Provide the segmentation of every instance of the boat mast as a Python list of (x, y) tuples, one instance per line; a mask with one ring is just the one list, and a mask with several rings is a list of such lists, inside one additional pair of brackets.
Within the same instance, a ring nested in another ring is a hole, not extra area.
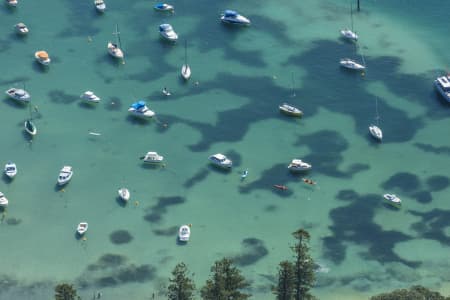
[(379, 119), (380, 119), (378, 111), (378, 98), (376, 98), (376, 114), (375, 118), (377, 125), (378, 127), (379, 125)]
[(353, 18), (352, 7), (352, 3), (351, 6), (351, 31), (354, 32), (353, 27)]
[(294, 83), (294, 74), (292, 71), (291, 75), (292, 89), (292, 97), (295, 97), (296, 96), (294, 86), (295, 86)]
[(116, 41), (119, 48), (120, 49), (121, 49), (121, 45), (120, 34), (118, 24), (116, 24), (116, 31), (112, 33), (115, 35), (116, 35)]
[(187, 66), (188, 65), (187, 60), (187, 40), (185, 40), (185, 65)]

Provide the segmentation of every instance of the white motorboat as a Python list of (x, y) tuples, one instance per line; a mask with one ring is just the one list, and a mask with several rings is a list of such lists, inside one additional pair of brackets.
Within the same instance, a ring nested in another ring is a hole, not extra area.
[(165, 87), (164, 87), (162, 91), (162, 93), (166, 96), (170, 96), (171, 94), (169, 90)]
[(144, 163), (153, 164), (159, 164), (163, 162), (164, 158), (164, 157), (160, 155), (156, 152), (155, 152), (149, 151), (151, 152), (147, 152), (147, 154), (140, 159), (142, 159)]
[(17, 172), (17, 168), (15, 163), (11, 162), (8, 162), (5, 166), (4, 171), (6, 176), (12, 179), (16, 176)]
[(14, 26), (16, 33), (20, 35), (24, 35), (28, 34), (29, 30), (25, 24), (23, 23), (19, 23)]
[(356, 62), (357, 61), (352, 60), (348, 58), (344, 58), (340, 60), (340, 65), (345, 68), (355, 70), (364, 70), (365, 68), (365, 66)]
[(180, 225), (178, 237), (180, 241), (184, 242), (188, 242), (190, 238), (190, 226), (188, 225), (182, 225), (181, 227)]
[(107, 46), (108, 52), (112, 57), (122, 59), (124, 58), (124, 53), (121, 48), (120, 35), (119, 29), (117, 23), (116, 25), (116, 31), (112, 33), (115, 35), (116, 35), (116, 43), (110, 42), (108, 42)]
[(224, 13), (222, 13), (220, 18), (222, 22), (230, 24), (243, 25), (250, 25), (251, 23), (249, 19), (241, 15), (235, 11), (231, 10), (225, 10)]
[(16, 7), (18, 5), (18, 1), (16, 0), (6, 0), (7, 5), (9, 5), (11, 7)]
[(382, 140), (383, 136), (382, 130), (377, 126), (376, 125), (372, 125), (370, 126), (369, 127), (369, 131), (372, 136), (376, 139), (380, 141)]
[(123, 201), (127, 202), (130, 198), (130, 193), (128, 189), (126, 188), (120, 188), (118, 191), (119, 196)]
[(340, 33), (342, 37), (349, 40), (356, 41), (358, 40), (358, 35), (354, 32), (351, 30), (347, 28), (340, 30)]
[(9, 202), (7, 198), (6, 198), (2, 192), (0, 192), (0, 207), (7, 207)]
[(394, 194), (384, 194), (383, 196), (387, 203), (397, 208), (400, 208), (401, 206), (401, 199)]
[(97, 96), (91, 91), (86, 91), (79, 97), (82, 99), (86, 102), (89, 103), (99, 103), (101, 99), (101, 98)]
[(47, 52), (42, 50), (40, 51), (35, 52), (35, 57), (38, 62), (43, 65), (46, 66), (50, 64), (51, 60)]
[(158, 3), (154, 6), (154, 10), (158, 11), (169, 12), (174, 12), (174, 6), (170, 5), (166, 3)]
[(281, 104), (279, 107), (280, 112), (281, 112), (287, 115), (295, 117), (301, 117), (303, 116), (303, 112), (299, 109), (286, 103)]
[(22, 103), (26, 103), (30, 102), (31, 97), (29, 93), (23, 89), (14, 88), (10, 88), (5, 92), (9, 97)]
[(85, 234), (87, 232), (88, 228), (88, 223), (86, 222), (82, 222), (78, 224), (76, 232), (81, 236)]
[(178, 36), (176, 32), (174, 31), (172, 26), (169, 24), (165, 24), (167, 23), (159, 25), (159, 31), (161, 36), (165, 39), (169, 41), (174, 42), (178, 40)]
[(187, 41), (185, 41), (185, 62), (182, 67), (181, 70), (181, 76), (185, 79), (183, 80), (188, 80), (191, 76), (191, 69), (187, 61)]
[(434, 82), (436, 88), (444, 99), (448, 102), (450, 102), (450, 75), (445, 75), (447, 76), (442, 76), (437, 78)]
[(288, 169), (293, 172), (298, 172), (310, 170), (312, 167), (312, 165), (303, 161), (299, 159), (293, 159), (289, 165), (288, 164)]
[(103, 13), (106, 9), (106, 5), (104, 1), (105, 0), (94, 0), (94, 4), (97, 11), (101, 13)]
[(24, 128), (26, 132), (32, 136), (35, 136), (37, 133), (37, 128), (34, 124), (31, 119), (29, 119), (24, 122)]
[(73, 175), (72, 167), (70, 166), (64, 166), (61, 170), (59, 174), (58, 179), (57, 181), (60, 186), (67, 184), (71, 179)]
[(229, 169), (232, 168), (232, 161), (229, 159), (224, 155), (220, 153), (219, 153), (212, 155), (208, 158), (210, 162), (214, 165), (225, 169)]
[(133, 103), (128, 110), (128, 112), (134, 116), (144, 118), (152, 118), (154, 115), (155, 117), (155, 112), (151, 111), (146, 105), (145, 101), (140, 100), (140, 101)]

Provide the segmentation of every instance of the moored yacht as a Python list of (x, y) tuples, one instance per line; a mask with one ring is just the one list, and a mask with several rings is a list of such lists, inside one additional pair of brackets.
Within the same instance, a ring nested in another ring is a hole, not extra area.
[(155, 112), (151, 111), (146, 105), (145, 101), (141, 100), (140, 101), (133, 103), (128, 110), (129, 113), (135, 116), (143, 118), (152, 118), (155, 114)]
[(77, 233), (81, 236), (85, 234), (87, 232), (88, 228), (88, 223), (86, 222), (80, 222), (77, 227)]
[(365, 66), (361, 64), (360, 64), (353, 60), (348, 58), (344, 58), (340, 60), (340, 65), (345, 68), (355, 70), (364, 70), (365, 68)]
[(445, 75), (447, 76), (442, 76), (437, 78), (434, 82), (436, 88), (442, 96), (447, 102), (450, 102), (450, 75)]
[(299, 109), (286, 103), (284, 103), (278, 107), (281, 113), (291, 116), (296, 117), (301, 117), (303, 116), (303, 112)]
[(289, 165), (288, 164), (288, 169), (293, 172), (297, 172), (310, 170), (312, 167), (312, 165), (303, 161), (299, 159), (293, 159)]
[(123, 52), (117, 44), (110, 42), (108, 42), (107, 46), (108, 52), (112, 57), (122, 59), (124, 56)]
[(7, 5), (9, 5), (11, 7), (16, 7), (18, 3), (18, 1), (16, 0), (6, 0)]
[(178, 40), (178, 36), (176, 32), (174, 31), (173, 27), (169, 24), (162, 24), (160, 25), (159, 26), (159, 31), (161, 36), (165, 39), (169, 41), (174, 42)]
[(14, 88), (10, 88), (5, 92), (9, 97), (22, 103), (27, 103), (30, 101), (31, 97), (29, 93), (23, 89)]
[(130, 193), (128, 189), (126, 188), (120, 188), (118, 191), (119, 196), (123, 201), (127, 202), (130, 198)]
[(64, 166), (61, 170), (59, 174), (58, 179), (57, 181), (60, 186), (67, 184), (71, 179), (73, 175), (72, 167), (70, 166)]
[(5, 166), (4, 171), (6, 176), (12, 179), (16, 176), (17, 172), (17, 168), (15, 163), (11, 162), (8, 162)]
[(160, 155), (156, 152), (150, 151), (151, 152), (147, 152), (147, 154), (140, 159), (142, 159), (144, 163), (153, 164), (159, 164), (163, 162), (164, 158), (164, 157)]
[(231, 10), (226, 10), (220, 15), (222, 16), (220, 18), (222, 22), (230, 24), (245, 25), (250, 25), (251, 23), (249, 19), (241, 15), (235, 11)]
[(156, 11), (173, 12), (174, 10), (174, 6), (170, 5), (166, 3), (157, 3), (154, 7), (154, 8)]
[(370, 126), (369, 127), (369, 131), (372, 136), (376, 139), (380, 141), (382, 140), (383, 136), (382, 130), (377, 126), (376, 125), (372, 125)]
[(16, 33), (20, 35), (24, 35), (28, 34), (29, 30), (25, 24), (23, 23), (19, 23), (14, 26)]
[(397, 208), (400, 208), (401, 206), (401, 199), (394, 194), (384, 194), (383, 197), (386, 201), (389, 204)]
[(349, 40), (356, 41), (358, 40), (358, 35), (354, 32), (351, 30), (347, 28), (340, 30), (340, 33), (342, 37)]
[(179, 232), (178, 237), (181, 242), (188, 242), (190, 238), (190, 226), (188, 225), (183, 225), (179, 228)]
[(103, 13), (106, 9), (106, 5), (104, 1), (105, 0), (94, 0), (94, 4), (97, 11), (101, 13)]
[(0, 192), (0, 207), (7, 207), (9, 202), (7, 198), (6, 198), (2, 192)]
[(86, 91), (79, 97), (82, 99), (86, 102), (89, 103), (99, 103), (101, 99), (101, 98), (97, 96), (91, 91)]
[(51, 60), (47, 52), (42, 50), (40, 51), (35, 52), (35, 57), (37, 61), (41, 64), (46, 66), (50, 64)]
[(225, 156), (224, 154), (218, 153), (213, 155), (212, 155), (208, 158), (211, 163), (216, 166), (226, 169), (231, 169), (232, 167), (232, 161)]

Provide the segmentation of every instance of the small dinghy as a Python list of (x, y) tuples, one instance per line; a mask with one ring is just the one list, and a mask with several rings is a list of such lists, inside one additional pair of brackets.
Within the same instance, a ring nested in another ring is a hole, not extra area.
[(243, 180), (247, 177), (249, 172), (247, 168), (246, 170), (243, 171), (241, 175), (241, 180)]
[(37, 128), (34, 124), (31, 119), (29, 119), (25, 121), (24, 126), (26, 132), (32, 136), (35, 136), (37, 133)]
[(25, 24), (23, 23), (19, 23), (14, 26), (16, 33), (20, 35), (24, 35), (28, 34), (29, 30)]
[(77, 229), (77, 233), (81, 236), (85, 234), (87, 232), (88, 228), (88, 223), (86, 222), (82, 222), (78, 224)]
[(118, 191), (119, 196), (123, 201), (127, 202), (130, 198), (130, 193), (128, 189), (126, 188), (120, 188)]

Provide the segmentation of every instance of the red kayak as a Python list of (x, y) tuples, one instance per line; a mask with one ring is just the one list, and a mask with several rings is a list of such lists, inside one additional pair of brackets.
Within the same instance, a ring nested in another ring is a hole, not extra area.
[(274, 185), (275, 188), (282, 190), (288, 190), (288, 187), (284, 185)]

